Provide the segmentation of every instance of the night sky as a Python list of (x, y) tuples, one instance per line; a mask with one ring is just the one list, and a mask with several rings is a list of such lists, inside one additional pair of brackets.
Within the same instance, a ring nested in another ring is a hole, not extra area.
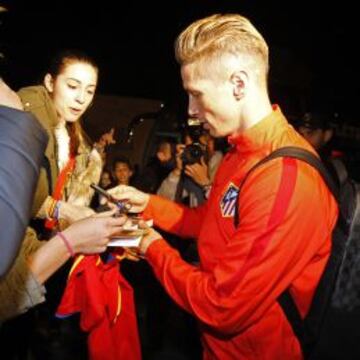
[(315, 11), (313, 2), (288, 2), (282, 5), (267, 1), (223, 1), (217, 0), (118, 2), (117, 10), (114, 1), (101, 0), (96, 3), (92, 1), (50, 1), (42, 5), (35, 1), (14, 1), (0, 2), (7, 5), (10, 11), (1, 15), (1, 45), (7, 56), (5, 77), (14, 88), (34, 83), (40, 78), (49, 57), (59, 48), (80, 48), (96, 58), (101, 72), (99, 93), (153, 98), (172, 103), (182, 103), (184, 98), (181, 86), (178, 67), (174, 59), (173, 44), (177, 34), (193, 20), (217, 12), (237, 12), (249, 17), (266, 39), (270, 47), (271, 58), (270, 89), (272, 100), (279, 103), (289, 113), (296, 113), (312, 106), (327, 106), (351, 120), (355, 118), (360, 92), (357, 49), (359, 42), (355, 10), (344, 2), (322, 5), (320, 10)]

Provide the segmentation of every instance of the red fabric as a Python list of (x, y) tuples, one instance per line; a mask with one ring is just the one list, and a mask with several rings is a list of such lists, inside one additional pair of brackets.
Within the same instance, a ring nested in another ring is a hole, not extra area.
[[(63, 193), (68, 177), (72, 172), (74, 168), (75, 164), (75, 160), (76, 161), (74, 157), (70, 157), (70, 158), (66, 165), (62, 170), (59, 175), (56, 182), (55, 188), (52, 195), (53, 199), (57, 200), (61, 200), (63, 195)], [(53, 219), (47, 219), (45, 222), (45, 227), (48, 229), (53, 229), (57, 224), (57, 220)]]
[(224, 295), (230, 295), (238, 283), (247, 274), (245, 273), (255, 266), (260, 262), (263, 254), (272, 238), (276, 229), (283, 221), (291, 200), (295, 187), (297, 175), (297, 167), (296, 160), (291, 158), (284, 158), (283, 161), (284, 165), (281, 177), (279, 188), (282, 191), (278, 191), (271, 211), (267, 226), (269, 230), (259, 241), (253, 243), (252, 246), (242, 267), (239, 267), (238, 274), (234, 273), (233, 277), (229, 278), (228, 282), (223, 282), (221, 289)]
[(141, 360), (141, 353), (133, 297), (132, 289), (120, 273), (118, 260), (114, 258), (105, 264), (98, 255), (90, 255), (75, 259), (73, 268), (69, 276), (68, 282), (56, 315), (62, 317), (70, 315), (76, 312), (81, 312), (80, 325), (82, 330), (89, 333), (88, 338), (89, 360)]
[(179, 254), (163, 240), (156, 241), (149, 246), (146, 257), (157, 277), (174, 300), (198, 319), (202, 334), (202, 342), (204, 349), (204, 359), (235, 360), (241, 359), (254, 360), (293, 360), (302, 358), (299, 344), (277, 301), (278, 296), (288, 287), (302, 315), (307, 312), (320, 276), (328, 259), (331, 243), (331, 233), (336, 221), (337, 209), (336, 203), (317, 171), (302, 161), (280, 158), (267, 163), (253, 172), (246, 181), (239, 197), (239, 226), (235, 229), (233, 212), (229, 212), (230, 204), (224, 207), (224, 199), (228, 199), (229, 189), (237, 189), (248, 170), (257, 162), (279, 147), (294, 145), (314, 151), (310, 146), (286, 121), (278, 107), (271, 114), (239, 136), (230, 139), (234, 147), (226, 155), (217, 172), (208, 201), (202, 206), (192, 209), (169, 201), (153, 194), (143, 215), (153, 219), (156, 226), (184, 237), (197, 238), (200, 266), (193, 266), (183, 261)]

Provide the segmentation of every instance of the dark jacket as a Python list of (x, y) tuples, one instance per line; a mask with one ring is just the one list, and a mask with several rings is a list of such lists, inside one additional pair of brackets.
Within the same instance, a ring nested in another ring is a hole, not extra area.
[(0, 276), (4, 275), (10, 267), (17, 254), (31, 215), (31, 207), (37, 181), (38, 181), (39, 173), (48, 139), (46, 133), (35, 118), (31, 114), (4, 106), (0, 106), (0, 151), (1, 155), (0, 170), (0, 227), (2, 233), (0, 239)]

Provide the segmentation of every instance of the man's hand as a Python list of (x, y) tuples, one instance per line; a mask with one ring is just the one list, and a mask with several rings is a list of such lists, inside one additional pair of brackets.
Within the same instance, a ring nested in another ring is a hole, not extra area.
[(125, 200), (132, 207), (128, 210), (133, 213), (138, 213), (143, 211), (146, 207), (150, 199), (150, 195), (146, 193), (140, 191), (133, 187), (122, 185), (120, 185), (106, 191), (118, 200)]
[(204, 160), (203, 156), (201, 159), (201, 164), (197, 163), (195, 163), (191, 165), (187, 165), (185, 168), (185, 174), (192, 178), (198, 185), (203, 186), (201, 187), (206, 186), (210, 184), (210, 180), (208, 176), (208, 167)]
[(153, 242), (157, 240), (162, 239), (162, 236), (156, 231), (152, 228), (148, 227), (145, 222), (139, 222), (139, 228), (142, 228), (147, 229), (147, 233), (143, 236), (139, 245), (139, 252), (140, 256), (145, 256), (146, 252), (148, 248)]
[(116, 142), (114, 139), (114, 128), (111, 128), (111, 130), (101, 135), (100, 139), (93, 145), (99, 150), (104, 150), (106, 146), (113, 144), (117, 143)]
[(9, 88), (7, 84), (0, 78), (0, 105), (5, 106), (19, 110), (23, 110), (23, 106), (19, 97), (13, 90)]

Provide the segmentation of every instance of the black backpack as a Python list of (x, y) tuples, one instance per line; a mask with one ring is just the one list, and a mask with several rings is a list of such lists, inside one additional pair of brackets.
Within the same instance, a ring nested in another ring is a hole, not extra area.
[[(303, 320), (288, 290), (281, 294), (278, 300), (300, 342), (305, 359), (319, 360), (324, 359), (360, 359), (360, 186), (349, 178), (343, 179), (339, 188), (322, 161), (310, 152), (304, 149), (296, 147), (283, 147), (273, 152), (253, 166), (245, 176), (240, 186), (239, 194), (244, 183), (250, 174), (257, 168), (267, 162), (279, 157), (289, 157), (298, 159), (307, 163), (317, 169), (338, 202), (339, 208), (339, 217), (333, 232), (331, 253), (314, 295), (310, 310)], [(238, 201), (234, 218), (235, 226), (238, 226)]]

